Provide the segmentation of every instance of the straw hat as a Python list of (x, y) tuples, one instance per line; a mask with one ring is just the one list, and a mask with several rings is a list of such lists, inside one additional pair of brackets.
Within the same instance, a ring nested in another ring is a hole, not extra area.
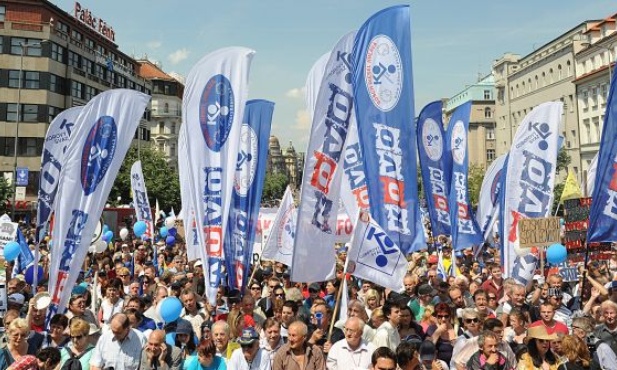
[(557, 340), (558, 336), (554, 333), (552, 334), (548, 334), (548, 333), (545, 326), (543, 325), (538, 325), (540, 326), (536, 326), (528, 328), (527, 333), (527, 338), (531, 339), (532, 338), (546, 340)]

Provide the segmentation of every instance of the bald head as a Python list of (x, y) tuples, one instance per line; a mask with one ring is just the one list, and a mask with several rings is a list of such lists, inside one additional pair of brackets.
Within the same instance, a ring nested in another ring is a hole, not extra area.
[(156, 330), (152, 331), (148, 339), (148, 343), (150, 344), (159, 345), (165, 342), (165, 338), (166, 334), (164, 330), (157, 329), (159, 330)]

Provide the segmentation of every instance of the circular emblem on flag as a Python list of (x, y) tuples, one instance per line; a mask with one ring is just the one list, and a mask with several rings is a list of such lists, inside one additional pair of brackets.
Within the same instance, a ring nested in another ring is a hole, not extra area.
[(364, 72), (366, 85), (370, 99), (377, 108), (383, 112), (387, 112), (393, 109), (397, 104), (401, 94), (403, 82), (403, 75), (401, 57), (398, 49), (392, 40), (387, 35), (377, 35), (369, 43), (366, 54)]
[(455, 122), (452, 129), (451, 144), (453, 160), (459, 165), (463, 165), (466, 154), (467, 147), (467, 143), (466, 134), (463, 122), (460, 120)]
[(291, 255), (292, 253), (295, 237), (295, 231), (296, 220), (297, 214), (294, 207), (290, 207), (284, 213), (280, 223), (279, 232), (277, 236), (277, 243), (279, 247), (279, 253), (283, 255)]
[(428, 157), (433, 161), (438, 161), (442, 157), (443, 151), (443, 139), (439, 125), (436, 121), (431, 118), (429, 118), (424, 121), (421, 134), (422, 136), (422, 143), (425, 151)]
[(237, 195), (241, 197), (246, 197), (249, 190), (253, 182), (256, 173), (256, 169), (258, 152), (258, 138), (256, 132), (247, 124), (243, 124), (241, 130), (239, 148), (235, 174), (234, 179), (234, 189)]
[(234, 93), (230, 81), (224, 76), (220, 74), (212, 77), (207, 83), (203, 91), (199, 104), (199, 118), (201, 128), (207, 147), (218, 153), (228, 138), (233, 123), (234, 115)]
[(83, 148), (81, 158), (81, 174), (80, 179), (85, 195), (89, 195), (94, 193), (99, 183), (105, 176), (113, 160), (117, 144), (117, 127), (114, 118), (110, 116), (101, 116), (90, 130)]

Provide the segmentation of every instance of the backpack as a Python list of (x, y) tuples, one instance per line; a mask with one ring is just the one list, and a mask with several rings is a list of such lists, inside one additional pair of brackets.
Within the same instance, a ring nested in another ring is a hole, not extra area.
[(81, 357), (90, 352), (93, 348), (94, 347), (91, 347), (78, 356), (75, 356), (73, 352), (68, 348), (66, 348), (66, 350), (70, 356), (68, 360), (65, 362), (61, 368), (61, 370), (83, 370), (80, 361)]

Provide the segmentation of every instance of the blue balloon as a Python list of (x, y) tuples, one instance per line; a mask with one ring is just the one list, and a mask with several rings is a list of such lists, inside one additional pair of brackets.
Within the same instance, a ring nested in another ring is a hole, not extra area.
[(565, 262), (567, 258), (567, 251), (566, 247), (560, 244), (554, 244), (549, 246), (546, 252), (546, 258), (549, 263), (556, 265)]
[(136, 237), (141, 237), (146, 231), (147, 230), (147, 226), (145, 222), (143, 221), (139, 221), (134, 224), (133, 228), (134, 234), (135, 232)]
[(174, 332), (166, 334), (165, 341), (168, 345), (173, 346), (177, 345), (175, 343), (176, 333), (172, 333)]
[(159, 232), (162, 237), (166, 237), (168, 235), (168, 231), (167, 227), (164, 226), (160, 228)]
[(107, 242), (112, 242), (114, 237), (113, 231), (109, 230), (105, 233), (105, 235), (107, 238)]
[(102, 233), (104, 234), (108, 232), (106, 231), (109, 231), (109, 226), (105, 224), (104, 224), (102, 229)]
[(4, 258), (5, 260), (10, 262), (16, 260), (19, 255), (21, 251), (21, 248), (18, 242), (13, 241), (8, 243), (7, 243), (4, 248)]
[(169, 245), (174, 245), (176, 240), (174, 236), (168, 235), (166, 239), (166, 244)]
[(170, 235), (174, 237), (177, 235), (177, 230), (175, 227), (173, 228), (168, 229), (168, 235)]
[[(26, 270), (25, 275), (25, 280), (27, 284), (32, 285), (34, 281), (34, 265), (30, 265)], [(44, 276), (43, 277), (44, 271), (42, 266), (37, 266), (37, 271), (38, 269), (37, 275), (38, 281), (39, 281), (43, 280)]]
[(178, 298), (174, 297), (167, 297), (161, 302), (160, 307), (160, 315), (162, 319), (163, 319), (165, 323), (169, 323), (174, 321), (178, 319), (181, 313), (183, 306), (181, 302)]

